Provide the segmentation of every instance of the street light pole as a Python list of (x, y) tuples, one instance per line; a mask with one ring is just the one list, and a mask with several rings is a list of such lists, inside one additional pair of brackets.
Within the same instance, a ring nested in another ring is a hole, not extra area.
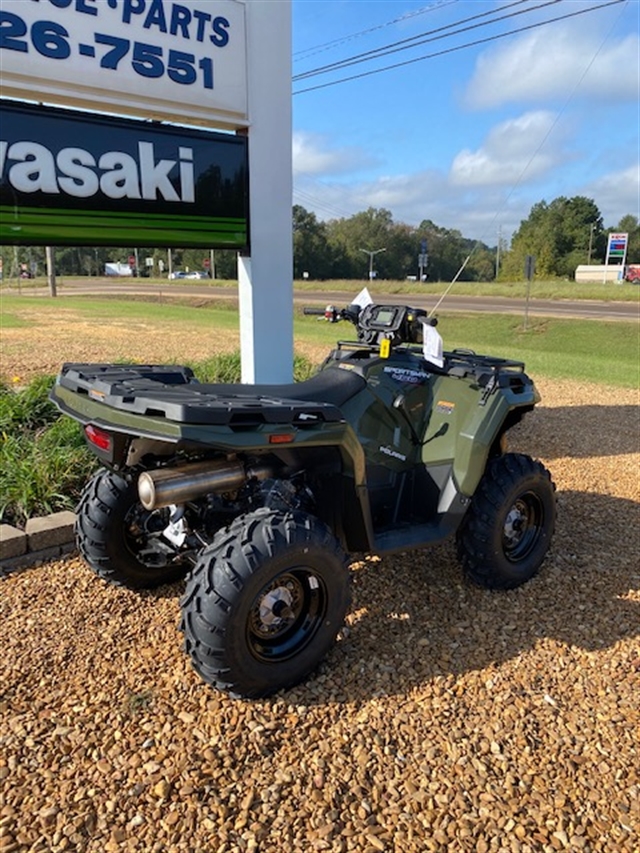
[(383, 248), (373, 251), (362, 248), (358, 249), (363, 252), (369, 256), (369, 280), (371, 281), (373, 278), (373, 259), (376, 254), (386, 251), (386, 248)]

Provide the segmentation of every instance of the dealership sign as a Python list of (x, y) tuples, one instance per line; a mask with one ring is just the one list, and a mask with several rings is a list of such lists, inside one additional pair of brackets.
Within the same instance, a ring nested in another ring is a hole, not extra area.
[(148, 123), (3, 101), (0, 135), (0, 244), (184, 246), (245, 249), (248, 244), (248, 182), (247, 145), (245, 137), (207, 131), (166, 127)]
[(245, 4), (234, 0), (29, 0), (2, 0), (0, 15), (0, 56), (3, 96), (21, 99), (35, 99), (58, 104), (166, 120), (185, 121), (228, 129), (247, 126), (247, 92)]

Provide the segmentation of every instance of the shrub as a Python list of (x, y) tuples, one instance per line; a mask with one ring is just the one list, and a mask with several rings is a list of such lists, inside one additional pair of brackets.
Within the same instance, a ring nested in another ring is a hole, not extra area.
[(0, 384), (0, 432), (15, 430), (34, 430), (51, 423), (59, 417), (59, 412), (47, 397), (54, 382), (54, 377), (43, 375), (32, 380), (28, 386), (14, 390), (5, 383)]
[(61, 416), (47, 397), (53, 381), (52, 377), (41, 376), (35, 379), (25, 388), (14, 390), (4, 385), (0, 388), (0, 517), (3, 522), (21, 526), (30, 517), (64, 509), (73, 508), (88, 477), (96, 465), (95, 458), (86, 447), (80, 425), (68, 418)]
[[(200, 362), (190, 364), (199, 381), (205, 383), (236, 383), (241, 381), (241, 358), (239, 352), (219, 354)], [(304, 356), (295, 354), (293, 369), (294, 381), (304, 381), (316, 372), (316, 367)]]

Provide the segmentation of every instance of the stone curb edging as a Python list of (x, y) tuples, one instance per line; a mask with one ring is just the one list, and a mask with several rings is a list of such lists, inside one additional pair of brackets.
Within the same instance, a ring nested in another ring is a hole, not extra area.
[(70, 511), (62, 511), (47, 516), (28, 519), (24, 532), (8, 524), (0, 524), (0, 578), (6, 577), (11, 573), (73, 552), (76, 548), (74, 530), (76, 515)]

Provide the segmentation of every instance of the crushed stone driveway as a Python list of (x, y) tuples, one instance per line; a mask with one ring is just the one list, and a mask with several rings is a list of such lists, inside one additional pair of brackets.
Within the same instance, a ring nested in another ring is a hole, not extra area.
[(181, 583), (144, 594), (106, 586), (76, 557), (28, 570), (0, 581), (0, 845), (1, 853), (117, 853), (231, 853), (449, 851), (637, 853), (640, 848), (640, 590), (638, 393), (542, 380), (543, 404), (516, 429), (511, 448), (539, 456), (551, 471), (558, 490), (558, 524), (551, 551), (539, 576), (517, 591), (496, 594), (470, 587), (461, 576), (450, 544), (423, 552), (357, 560), (353, 566), (353, 604), (345, 633), (320, 667), (303, 685), (267, 700), (246, 702), (217, 693), (198, 679), (181, 650), (177, 629)]

